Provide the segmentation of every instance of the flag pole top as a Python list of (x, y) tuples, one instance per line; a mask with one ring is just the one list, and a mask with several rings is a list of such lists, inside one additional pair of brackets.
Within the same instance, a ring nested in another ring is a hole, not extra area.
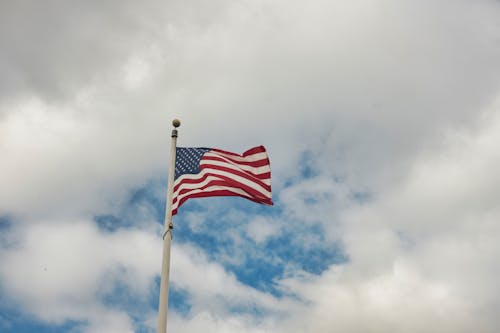
[(181, 124), (180, 120), (178, 119), (173, 119), (172, 124), (175, 128), (178, 128)]

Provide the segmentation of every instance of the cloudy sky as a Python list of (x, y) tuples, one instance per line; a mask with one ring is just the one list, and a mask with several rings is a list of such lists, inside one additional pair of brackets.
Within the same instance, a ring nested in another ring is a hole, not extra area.
[(172, 253), (169, 331), (181, 333), (208, 332), (276, 333), (383, 332), (497, 332), (500, 326), (500, 171), (500, 2), (496, 0), (287, 0), (55, 1), (0, 1), (0, 332), (108, 333), (152, 332), (156, 330), (163, 221), (168, 169), (171, 119), (181, 118), (178, 143), (182, 146), (205, 146), (240, 152), (257, 145), (265, 145), (271, 158), (274, 207), (261, 206), (240, 198), (210, 198), (187, 201), (176, 217)]

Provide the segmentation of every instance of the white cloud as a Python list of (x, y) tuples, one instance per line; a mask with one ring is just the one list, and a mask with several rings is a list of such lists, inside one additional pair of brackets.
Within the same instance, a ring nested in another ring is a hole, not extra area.
[[(23, 41), (33, 30), (45, 37), (54, 35), (52, 48), (40, 48), (39, 44), (2, 42), (14, 62), (30, 61), (32, 66), (15, 66), (15, 77), (37, 76), (36, 87), (24, 86), (23, 95), (5, 99), (1, 107), (4, 118), (2, 132), (13, 131), (16, 123), (24, 124), (18, 133), (29, 146), (9, 141), (0, 151), (14, 165), (41, 166), (27, 168), (22, 176), (13, 168), (1, 170), (3, 184), (19, 184), (15, 193), (2, 187), (2, 210), (15, 214), (41, 213), (52, 214), (60, 208), (48, 199), (61, 192), (69, 212), (102, 210), (132, 186), (145, 181), (148, 175), (166, 173), (169, 119), (176, 115), (183, 119), (179, 140), (180, 145), (210, 145), (240, 151), (252, 145), (264, 143), (270, 149), (276, 189), (280, 188), (285, 176), (293, 173), (300, 150), (313, 149), (324, 155), (322, 169), (335, 173), (362, 187), (377, 187), (392, 179), (394, 172), (405, 173), (416, 150), (433, 143), (443, 126), (470, 126), (476, 115), (475, 107), (488, 98), (498, 81), (495, 70), (500, 52), (493, 42), (498, 28), (494, 19), (497, 8), (463, 2), (423, 3), (402, 3), (393, 1), (379, 7), (364, 1), (331, 3), (322, 1), (305, 4), (292, 2), (218, 2), (202, 13), (197, 6), (169, 3), (163, 11), (159, 3), (153, 1), (140, 6), (130, 3), (117, 9), (107, 5), (97, 11), (92, 3), (80, 8), (74, 23), (66, 20), (73, 8), (49, 6), (42, 12), (28, 12), (36, 19), (28, 21), (17, 40)], [(73, 87), (63, 100), (42, 91), (66, 89), (49, 85)], [(25, 124), (35, 112), (45, 122), (35, 131)], [(30, 103), (24, 96), (32, 96), (37, 102), (30, 115), (20, 115), (18, 111)], [(88, 40), (96, 55), (83, 62), (75, 54), (88, 54), (89, 44), (74, 42)], [(49, 134), (52, 140), (33, 154), (38, 138)], [(12, 4), (3, 12), (14, 18), (23, 11)], [(76, 129), (53, 132), (52, 127), (61, 121)], [(43, 15), (54, 19), (54, 23), (41, 28)], [(38, 192), (51, 194), (37, 197), (29, 193), (35, 183)], [(56, 50), (64, 62), (58, 66), (54, 63)], [(125, 83), (135, 81), (138, 85), (131, 92)], [(103, 19), (108, 11), (113, 13), (111, 23)], [(5, 85), (14, 84), (16, 78), (4, 78)], [(57, 24), (69, 25), (57, 34)], [(95, 192), (103, 193), (103, 200), (95, 200)], [(151, 9), (155, 14), (148, 20), (143, 19)], [(17, 51), (23, 54), (18, 60), (11, 53)], [(61, 52), (71, 44), (70, 55)], [(30, 58), (24, 53), (40, 55)], [(13, 24), (10, 18), (2, 24)], [(29, 212), (20, 207), (33, 207)]]
[(133, 324), (131, 320), (125, 313), (115, 312), (110, 311), (104, 308), (99, 309), (94, 309), (98, 311), (96, 311), (91, 318), (90, 324), (85, 329), (85, 333), (99, 333), (103, 332), (116, 333), (131, 333), (135, 332)]
[[(299, 324), (292, 320), (292, 326), (300, 325), (297, 331), (324, 331), (333, 328), (350, 332), (383, 331), (419, 332), (423, 329), (442, 332), (496, 331), (498, 320), (493, 314), (500, 304), (494, 295), (499, 293), (497, 279), (500, 273), (495, 264), (500, 258), (500, 248), (495, 240), (500, 236), (500, 230), (497, 226), (500, 212), (493, 199), (500, 196), (496, 184), (495, 170), (500, 156), (495, 146), (498, 139), (500, 119), (495, 110), (483, 122), (476, 132), (457, 131), (449, 135), (446, 143), (422, 154), (407, 177), (394, 188), (389, 188), (371, 203), (359, 209), (349, 209), (342, 214), (342, 229), (324, 222), (325, 229), (337, 240), (339, 230), (343, 230), (341, 238), (350, 261), (337, 268), (333, 267), (319, 278), (284, 280), (283, 286), (300, 292), (301, 296), (310, 300), (313, 305), (304, 309), (306, 321)], [(496, 110), (498, 104), (493, 104), (489, 109)]]
[(308, 298), (312, 303), (307, 307), (300, 309), (300, 320), (298, 313), (292, 313), (290, 321), (286, 325), (294, 332), (308, 331), (315, 332), (325, 332), (333, 329), (351, 332), (373, 332), (388, 331), (419, 332), (423, 330), (445, 332), (466, 332), (476, 329), (487, 332), (489, 327), (471, 313), (471, 309), (461, 298), (457, 297), (447, 284), (423, 277), (412, 264), (403, 260), (397, 260), (392, 267), (383, 273), (374, 275), (361, 275), (351, 276), (348, 266), (343, 269), (332, 269), (319, 278), (308, 281), (296, 282), (289, 287), (300, 291), (301, 295)]
[(68, 319), (89, 321), (89, 333), (100, 330), (92, 327), (110, 327), (119, 322), (128, 327), (128, 331), (132, 331), (128, 318), (127, 314), (106, 308), (99, 298), (113, 291), (113, 284), (118, 281), (128, 286), (128, 291), (138, 299), (147, 296), (152, 284), (154, 276), (158, 273), (160, 258), (160, 240), (142, 231), (122, 231), (111, 234), (101, 233), (93, 223), (85, 221), (57, 222), (40, 222), (21, 231), (18, 243), (12, 247), (2, 249), (0, 256), (3, 264), (0, 268), (0, 275), (4, 289), (8, 296), (39, 318), (51, 322), (61, 323)]
[(127, 63), (124, 68), (124, 80), (126, 88), (131, 89), (137, 89), (142, 85), (146, 83), (147, 79), (151, 76), (151, 67), (147, 61), (139, 58), (131, 58)]
[(174, 285), (189, 292), (190, 303), (192, 304), (192, 311), (194, 314), (205, 311), (208, 309), (215, 315), (227, 314), (233, 307), (245, 309), (248, 311), (256, 307), (273, 312), (279, 312), (284, 310), (290, 301), (285, 299), (281, 301), (270, 295), (257, 290), (238, 281), (232, 273), (226, 271), (223, 266), (215, 262), (210, 262), (202, 250), (186, 245), (181, 246), (174, 246), (172, 252), (172, 266), (176, 270), (172, 269), (171, 278)]
[[(273, 182), (283, 214), (271, 225), (255, 219), (246, 227), (249, 237), (260, 243), (276, 234), (287, 219), (324, 226), (327, 241), (341, 241), (350, 261), (314, 277), (293, 269), (281, 283), (310, 304), (277, 298), (244, 285), (220, 264), (195, 247), (174, 245), (172, 278), (177, 287), (187, 289), (193, 306), (189, 317), (175, 316), (172, 325), (180, 331), (247, 331), (325, 332), (334, 329), (349, 332), (386, 331), (493, 332), (498, 325), (498, 245), (498, 150), (499, 134), (498, 104), (491, 104), (498, 94), (500, 60), (500, 6), (489, 0), (399, 1), (218, 1), (207, 2), (151, 1), (136, 3), (89, 2), (73, 7), (59, 1), (0, 3), (0, 135), (0, 216), (8, 215), (26, 228), (16, 227), (19, 245), (1, 250), (1, 287), (25, 309), (50, 322), (74, 318), (90, 319), (89, 331), (134, 331), (129, 315), (102, 305), (95, 294), (112, 289), (115, 283), (105, 284), (102, 279), (125, 271), (124, 282), (131, 291), (143, 296), (159, 268), (159, 240), (146, 231), (100, 232), (87, 217), (118, 209), (131, 188), (141, 187), (148, 179), (166, 176), (170, 120), (175, 115), (181, 118), (179, 145), (208, 145), (238, 151), (263, 142), (268, 148), (273, 166)], [(270, 317), (255, 325), (255, 316), (231, 314), (231, 306), (268, 308)], [(311, 153), (312, 177), (303, 180), (300, 166), (303, 151)], [(204, 219), (194, 213), (189, 225), (194, 231)], [(359, 191), (370, 195), (362, 204), (352, 195)], [(235, 243), (242, 236), (233, 230)]]
[(269, 237), (277, 235), (280, 231), (283, 225), (278, 221), (274, 219), (270, 219), (262, 217), (257, 217), (249, 222), (246, 228), (248, 236), (256, 242), (261, 243), (265, 242)]
[(249, 318), (245, 318), (233, 316), (219, 318), (208, 312), (202, 312), (188, 319), (180, 318), (175, 318), (169, 328), (173, 331), (181, 331), (187, 333), (203, 331), (206, 332), (228, 333), (233, 332), (246, 332), (251, 333), (270, 332), (265, 326), (261, 327)]

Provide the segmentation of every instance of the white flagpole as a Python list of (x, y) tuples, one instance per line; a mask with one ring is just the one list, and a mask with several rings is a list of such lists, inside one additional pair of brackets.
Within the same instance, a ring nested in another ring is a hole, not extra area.
[(180, 126), (180, 122), (177, 118), (172, 121), (173, 128), (171, 136), (171, 161), (169, 170), (168, 187), (166, 202), (166, 208), (164, 225), (163, 244), (163, 253), (161, 279), (159, 302), (158, 325), (157, 333), (167, 333), (167, 318), (168, 304), (169, 282), (170, 260), (170, 254), (172, 235), (173, 230), (172, 217), (173, 184), (174, 182), (176, 154), (176, 145), (178, 133), (176, 128)]

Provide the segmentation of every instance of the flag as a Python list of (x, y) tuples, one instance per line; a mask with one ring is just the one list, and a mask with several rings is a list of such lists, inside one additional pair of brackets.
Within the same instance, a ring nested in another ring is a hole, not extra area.
[(217, 196), (239, 196), (261, 204), (272, 205), (271, 188), (271, 174), (269, 158), (263, 145), (246, 150), (242, 155), (213, 148), (176, 148), (176, 155), (173, 196), (172, 215), (176, 214), (181, 205), (190, 198)]

